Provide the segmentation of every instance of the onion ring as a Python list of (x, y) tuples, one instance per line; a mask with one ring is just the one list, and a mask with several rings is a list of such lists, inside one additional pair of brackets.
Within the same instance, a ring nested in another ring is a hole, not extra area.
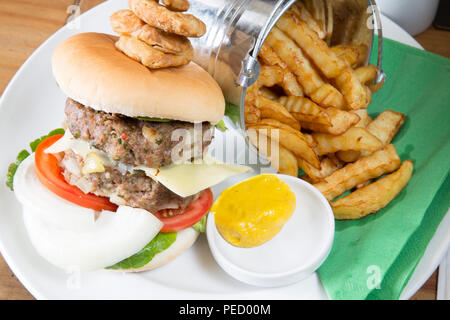
[(186, 0), (162, 0), (162, 1), (167, 8), (172, 11), (186, 11), (189, 9), (190, 5), (188, 1)]
[(191, 37), (202, 37), (206, 32), (206, 25), (201, 20), (190, 14), (186, 14), (178, 12), (173, 12), (153, 0), (129, 0), (129, 7), (139, 18), (151, 26), (162, 30), (169, 33), (174, 33), (182, 36)]
[(113, 30), (120, 35), (125, 35), (134, 37), (159, 50), (165, 53), (178, 54), (192, 50), (191, 42), (186, 37), (173, 34), (170, 34), (150, 26), (137, 17), (131, 10), (120, 10), (111, 15), (110, 19)]
[(182, 54), (178, 55), (166, 53), (163, 52), (150, 46), (144, 42), (136, 38), (124, 35), (121, 35), (119, 39), (115, 44), (117, 48), (131, 58), (141, 63), (148, 68), (155, 69), (181, 66), (189, 63), (193, 57), (193, 49), (187, 51)]

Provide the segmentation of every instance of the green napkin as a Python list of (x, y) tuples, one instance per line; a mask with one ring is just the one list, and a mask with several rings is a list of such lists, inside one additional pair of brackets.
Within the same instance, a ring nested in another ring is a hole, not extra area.
[[(329, 297), (333, 299), (398, 299), (435, 232), (450, 206), (450, 141), (450, 60), (442, 57), (407, 46), (388, 39), (384, 39), (383, 69), (388, 76), (384, 88), (373, 96), (373, 101), (368, 110), (372, 117), (389, 108), (407, 115), (406, 121), (393, 142), (402, 160), (410, 159), (414, 161), (414, 173), (412, 179), (400, 195), (385, 208), (377, 213), (357, 221), (336, 221), (335, 241), (328, 259), (317, 271)], [(372, 56), (372, 63), (376, 64), (376, 59)]]

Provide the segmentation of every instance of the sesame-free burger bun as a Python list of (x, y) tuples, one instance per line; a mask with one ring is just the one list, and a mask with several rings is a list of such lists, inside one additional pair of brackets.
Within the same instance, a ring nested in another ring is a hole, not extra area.
[(193, 62), (181, 67), (151, 70), (117, 50), (114, 43), (119, 39), (115, 36), (99, 33), (81, 33), (67, 39), (56, 48), (52, 60), (53, 73), (59, 86), (67, 96), (84, 105), (100, 111), (111, 113), (118, 113), (132, 117), (145, 117), (164, 118), (196, 123), (206, 121), (215, 124), (221, 120), (224, 114), (225, 102), (221, 89), (213, 78), (204, 70)]

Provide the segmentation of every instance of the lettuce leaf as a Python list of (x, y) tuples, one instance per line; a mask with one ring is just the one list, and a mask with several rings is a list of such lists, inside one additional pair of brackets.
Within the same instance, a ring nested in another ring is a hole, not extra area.
[(223, 120), (222, 120), (216, 124), (215, 127), (216, 128), (221, 131), (224, 132), (228, 129), (225, 124)]
[(21, 162), (27, 158), (30, 154), (27, 150), (24, 150), (20, 151), (17, 157), (15, 162), (10, 164), (7, 171), (6, 179), (6, 183), (7, 187), (11, 189), (13, 191), (14, 176)]
[[(225, 112), (225, 116), (227, 116), (232, 122), (237, 123), (239, 122), (240, 116), (240, 112), (239, 107), (231, 103), (227, 102), (226, 101)], [(225, 124), (223, 120), (222, 120), (216, 124), (215, 127), (219, 130), (223, 132), (224, 132), (228, 129)]]
[(238, 123), (240, 119), (240, 111), (239, 107), (231, 103), (227, 102), (226, 103), (225, 112), (225, 116), (228, 116), (232, 122), (233, 121), (234, 123)]
[(35, 153), (36, 149), (40, 143), (49, 137), (56, 135), (64, 134), (65, 132), (65, 130), (61, 128), (59, 128), (49, 132), (48, 134), (36, 139), (32, 142), (30, 144), (31, 151)]
[(204, 216), (203, 216), (201, 220), (200, 220), (194, 225), (191, 227), (193, 228), (197, 231), (201, 233), (205, 233), (206, 232), (206, 228), (207, 214)]
[(152, 239), (150, 243), (145, 246), (142, 250), (132, 256), (121, 261), (117, 263), (112, 266), (106, 267), (106, 269), (130, 269), (139, 268), (144, 266), (151, 261), (156, 254), (162, 252), (168, 248), (176, 241), (177, 233), (159, 233), (156, 237)]
[[(17, 157), (15, 162), (11, 163), (8, 168), (6, 178), (6, 184), (8, 188), (12, 191), (14, 190), (13, 183), (14, 185), (14, 177), (17, 170), (22, 161), (24, 161), (30, 154), (30, 152), (24, 149), (24, 150), (20, 151)], [(50, 137), (55, 135), (64, 134), (66, 130), (59, 128), (49, 132), (48, 134), (41, 137), (35, 140), (30, 143), (31, 152), (33, 153), (41, 142)]]

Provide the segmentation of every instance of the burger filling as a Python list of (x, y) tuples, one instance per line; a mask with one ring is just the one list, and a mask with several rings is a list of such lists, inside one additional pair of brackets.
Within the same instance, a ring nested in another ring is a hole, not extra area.
[[(186, 197), (182, 197), (171, 191), (160, 183), (149, 177), (142, 170), (130, 170), (126, 168), (141, 166), (152, 168), (159, 168), (173, 163), (172, 151), (184, 138), (174, 139), (172, 134), (176, 129), (194, 130), (194, 123), (175, 121), (160, 122), (143, 120), (94, 110), (68, 98), (65, 109), (67, 126), (72, 135), (76, 138), (89, 143), (92, 147), (106, 154), (110, 160), (105, 164), (101, 163), (99, 159), (84, 159), (78, 154), (70, 150), (65, 151), (64, 156), (59, 160), (59, 165), (63, 170), (63, 176), (68, 183), (78, 187), (84, 192), (110, 198), (111, 203), (145, 209), (153, 213), (163, 209), (173, 209), (172, 214), (180, 214), (188, 205), (199, 197), (200, 193)], [(212, 139), (212, 126), (208, 123), (201, 123), (202, 136), (201, 148), (197, 148), (201, 154), (206, 150)], [(190, 155), (194, 155), (194, 143), (189, 141), (188, 150)], [(86, 167), (90, 167), (89, 162), (99, 161), (98, 165), (94, 165), (94, 169), (85, 171)]]
[[(70, 151), (66, 151), (63, 159), (59, 162), (59, 166), (64, 169), (63, 174), (67, 182), (72, 185), (76, 186), (86, 193), (92, 193), (99, 196), (109, 197), (112, 203), (145, 209), (151, 212), (156, 212), (163, 209), (184, 209), (193, 201), (198, 198), (199, 194), (183, 198), (172, 192), (164, 186), (156, 181), (150, 178), (142, 171), (135, 171), (123, 174), (118, 169), (111, 166), (104, 166), (104, 172), (95, 172), (88, 174), (83, 174), (82, 169), (84, 165), (83, 159), (78, 155)], [(174, 210), (173, 212), (180, 212), (183, 210)]]
[[(141, 165), (152, 168), (162, 167), (172, 163), (172, 151), (183, 139), (174, 139), (173, 131), (180, 129), (190, 131), (194, 130), (194, 124), (180, 121), (158, 122), (141, 120), (116, 114), (101, 112), (85, 106), (69, 98), (66, 103), (65, 111), (68, 128), (74, 137), (79, 138), (90, 143), (94, 147), (108, 154), (116, 161), (129, 165), (137, 166)], [(193, 156), (199, 156), (207, 149), (213, 137), (212, 132), (213, 126), (209, 123), (201, 123), (202, 135), (201, 148), (195, 151), (200, 153)], [(194, 152), (193, 142), (190, 151)]]

